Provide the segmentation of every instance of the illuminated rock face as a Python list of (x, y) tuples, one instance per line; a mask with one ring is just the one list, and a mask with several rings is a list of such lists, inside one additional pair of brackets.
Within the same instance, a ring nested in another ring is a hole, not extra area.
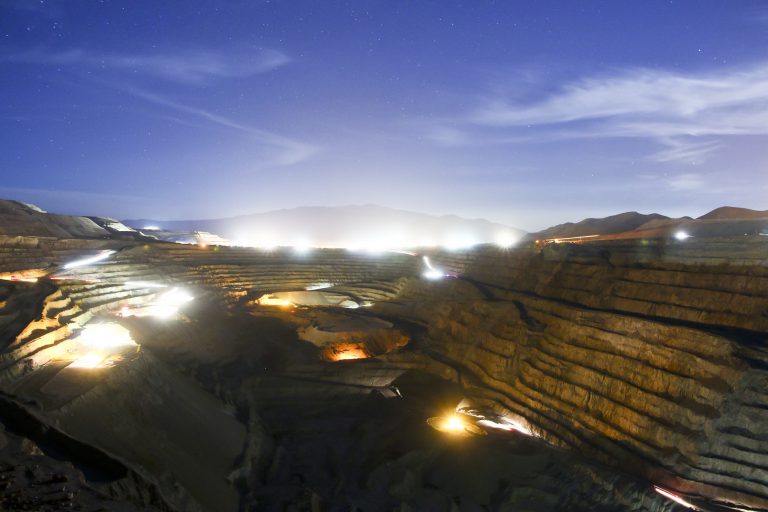
[[(192, 306), (205, 298), (232, 311), (269, 293), (304, 292), (320, 282), (334, 284), (332, 292), (355, 298), (357, 304), (375, 303), (363, 313), (408, 330), (409, 344), (378, 358), (388, 370), (410, 368), (439, 374), (462, 383), (470, 407), (522, 421), (531, 432), (551, 443), (571, 448), (591, 459), (619, 467), (674, 491), (766, 508), (768, 500), (768, 356), (764, 347), (768, 323), (768, 243), (758, 238), (638, 244), (614, 243), (546, 246), (543, 251), (483, 249), (472, 253), (430, 254), (435, 265), (461, 277), (430, 281), (421, 279), (422, 259), (406, 255), (354, 256), (342, 250), (315, 251), (305, 256), (284, 252), (265, 253), (254, 249), (179, 246), (174, 244), (0, 237), (0, 273), (16, 274), (25, 269), (49, 269), (50, 278), (32, 282), (0, 282), (3, 298), (3, 347), (0, 386), (22, 396), (35, 380), (27, 378), (31, 368), (51, 363), (67, 351), (78, 330), (98, 316), (155, 303), (164, 291), (158, 284), (186, 289), (197, 295)], [(121, 384), (148, 392), (145, 414), (161, 414), (174, 399), (168, 381), (186, 390), (192, 384), (165, 368), (168, 363), (141, 356), (137, 362), (106, 369), (107, 383), (77, 392), (79, 398), (44, 413), (70, 431), (140, 466), (147, 453), (132, 445), (126, 448), (78, 418), (99, 405), (118, 417), (121, 408), (112, 399), (118, 392), (125, 403), (133, 404)], [(206, 403), (205, 417), (216, 417), (216, 430), (229, 432), (226, 455), (217, 455), (216, 463), (229, 471), (237, 458), (246, 427), (230, 417), (216, 416), (217, 402), (205, 393), (188, 391), (184, 411), (202, 434), (214, 429), (195, 414), (193, 403)], [(325, 358), (342, 360), (377, 354), (350, 338), (328, 349)], [(159, 492), (173, 504), (215, 502), (216, 495), (174, 495), (172, 482), (159, 482)], [(353, 361), (307, 371), (303, 383), (356, 368)], [(117, 251), (97, 264), (61, 271), (64, 264), (108, 250)], [(162, 446), (166, 462), (186, 448), (169, 435)], [(158, 321), (157, 328), (183, 334), (180, 350), (193, 350), (184, 343), (194, 334)], [(230, 341), (217, 339), (199, 350), (209, 365), (210, 351)], [(199, 475), (181, 473), (182, 488), (194, 488)], [(235, 502), (233, 487), (222, 484), (219, 495)], [(136, 441), (125, 419), (112, 423)], [(375, 389), (386, 388), (393, 378), (376, 376)], [(250, 348), (260, 332), (247, 330)], [(164, 391), (154, 397), (147, 391), (157, 387)], [(183, 441), (192, 446), (197, 439), (192, 435)], [(360, 387), (361, 377), (348, 377)], [(226, 351), (227, 362), (238, 356)]]
[(463, 273), (466, 280), (440, 284), (439, 290), (416, 288), (400, 297), (397, 304), (384, 305), (386, 313), (429, 324), (425, 349), (454, 371), (471, 392), (475, 406), (525, 418), (536, 433), (555, 444), (575, 448), (590, 456), (638, 472), (665, 486), (715, 499), (765, 507), (768, 503), (768, 357), (764, 347), (768, 325), (768, 272), (765, 256), (768, 245), (756, 238), (666, 245), (565, 245), (548, 247), (541, 253), (483, 253), (467, 257), (445, 257), (440, 263)]
[(47, 213), (35, 206), (20, 202), (0, 199), (0, 235), (11, 236), (15, 235), (49, 237), (66, 238), (104, 238), (110, 236), (110, 231), (103, 228), (89, 218), (52, 214)]

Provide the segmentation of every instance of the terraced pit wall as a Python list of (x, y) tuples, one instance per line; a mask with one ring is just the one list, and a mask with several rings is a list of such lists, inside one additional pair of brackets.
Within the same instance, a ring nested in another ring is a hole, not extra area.
[(633, 242), (546, 246), (543, 250), (481, 248), (464, 254), (432, 253), (433, 263), (462, 277), (434, 282), (420, 281), (421, 259), (406, 255), (363, 256), (337, 250), (321, 250), (303, 256), (281, 251), (267, 254), (257, 250), (98, 240), (63, 240), (27, 237), (0, 237), (0, 272), (53, 268), (105, 249), (118, 251), (105, 261), (65, 273), (76, 280), (43, 281), (8, 294), (1, 323), (7, 345), (0, 359), (5, 383), (26, 370), (27, 363), (41, 364), (56, 356), (57, 348), (69, 341), (73, 329), (99, 312), (150, 299), (158, 290), (141, 284), (126, 286), (126, 282), (154, 282), (191, 287), (198, 293), (221, 293), (225, 299), (282, 290), (301, 289), (321, 283), (342, 284), (411, 280), (395, 302), (378, 304), (374, 311), (423, 324), (427, 333), (418, 345), (418, 357), (406, 348), (393, 363), (419, 365), (427, 358), (455, 371), (476, 407), (486, 407), (519, 420), (548, 442), (568, 447), (683, 493), (768, 509), (768, 313), (768, 241), (763, 237), (637, 243)]
[(425, 349), (433, 358), (452, 367), (472, 392), (475, 403), (525, 422), (534, 433), (555, 444), (574, 448), (590, 456), (639, 474), (675, 490), (718, 500), (768, 509), (768, 287), (768, 243), (763, 236), (732, 239), (601, 243), (592, 245), (552, 244), (540, 250), (503, 251), (489, 247), (470, 254), (432, 254), (434, 264), (463, 276), (463, 283), (437, 285), (434, 294), (413, 295), (413, 307), (393, 310), (429, 326)]
[[(5, 293), (8, 299), (0, 326), (3, 330), (5, 351), (0, 356), (0, 365), (13, 374), (24, 369), (14, 364), (30, 357), (37, 366), (56, 356), (55, 346), (69, 338), (74, 330), (88, 322), (94, 314), (148, 301), (159, 292), (152, 284), (192, 287), (196, 293), (220, 293), (225, 300), (282, 290), (302, 290), (311, 286), (374, 281), (392, 281), (404, 276), (416, 276), (420, 268), (417, 259), (407, 255), (389, 255), (383, 258), (363, 255), (355, 256), (343, 250), (316, 250), (303, 256), (284, 250), (267, 253), (251, 248), (203, 247), (163, 243), (118, 242), (107, 240), (68, 240), (34, 237), (0, 237), (0, 273), (23, 276), (22, 271), (36, 271), (40, 274), (52, 274), (52, 280), (42, 279), (34, 285), (4, 281), (5, 286), (18, 288)], [(60, 267), (105, 250), (116, 251), (112, 256), (96, 264), (65, 270)]]

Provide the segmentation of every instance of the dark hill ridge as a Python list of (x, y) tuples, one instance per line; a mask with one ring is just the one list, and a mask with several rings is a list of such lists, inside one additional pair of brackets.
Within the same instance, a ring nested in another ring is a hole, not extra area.
[(754, 219), (768, 219), (768, 210), (761, 211), (744, 208), (725, 206), (716, 209), (697, 218), (700, 220), (731, 220)]
[(575, 237), (594, 235), (611, 238), (662, 238), (670, 236), (680, 229), (691, 235), (707, 237), (718, 236), (737, 236), (762, 234), (768, 231), (768, 212), (727, 206), (718, 208), (695, 219), (690, 217), (672, 218), (657, 213), (645, 214), (634, 212), (627, 212), (603, 218), (589, 218), (576, 223), (566, 223), (553, 226), (530, 236), (545, 239)]
[(164, 221), (144, 219), (123, 221), (128, 225), (140, 229), (149, 225), (158, 226), (165, 230), (176, 231), (208, 231), (232, 240), (261, 241), (268, 239), (276, 245), (291, 245), (299, 239), (326, 246), (345, 246), (356, 241), (377, 241), (394, 242), (398, 238), (406, 238), (411, 246), (429, 240), (440, 245), (453, 238), (481, 243), (496, 241), (501, 235), (517, 239), (525, 233), (521, 230), (482, 219), (467, 219), (452, 215), (437, 216), (372, 205), (356, 205), (336, 207), (303, 207), (218, 219)]
[(642, 214), (634, 211), (619, 214), (603, 218), (588, 218), (576, 223), (570, 222), (557, 225), (536, 233), (536, 237), (547, 238), (614, 234), (633, 230), (648, 222), (655, 220), (665, 220), (670, 218), (656, 213), (648, 214)]

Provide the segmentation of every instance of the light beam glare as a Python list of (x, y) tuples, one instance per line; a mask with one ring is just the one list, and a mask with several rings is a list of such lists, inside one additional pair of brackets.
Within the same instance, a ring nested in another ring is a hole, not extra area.
[(117, 251), (111, 250), (105, 250), (101, 251), (94, 256), (75, 261), (68, 263), (63, 266), (64, 269), (70, 269), (90, 265), (104, 260)]
[(654, 485), (654, 490), (658, 493), (675, 502), (687, 508), (694, 510), (700, 510), (696, 506), (685, 500), (681, 497), (675, 494), (660, 487)]
[(446, 276), (443, 271), (432, 266), (431, 262), (428, 256), (423, 256), (423, 261), (426, 267), (426, 269), (422, 272), (422, 276), (427, 279), (432, 280), (436, 280), (441, 279)]

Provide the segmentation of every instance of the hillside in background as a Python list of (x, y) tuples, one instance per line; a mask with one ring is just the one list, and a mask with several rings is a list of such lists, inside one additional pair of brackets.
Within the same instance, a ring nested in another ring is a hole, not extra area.
[(744, 208), (725, 206), (716, 209), (698, 218), (700, 220), (722, 220), (745, 219), (768, 219), (768, 210), (761, 211)]
[(151, 219), (125, 220), (125, 224), (141, 230), (149, 226), (168, 231), (207, 231), (245, 245), (283, 246), (300, 244), (333, 247), (341, 246), (378, 247), (437, 245), (460, 247), (481, 243), (496, 243), (503, 241), (510, 243), (525, 234), (522, 230), (481, 219), (466, 219), (453, 215), (437, 216), (371, 205), (358, 206), (330, 207), (302, 207), (221, 219), (165, 221)]
[(628, 212), (599, 219), (589, 218), (576, 223), (564, 223), (530, 235), (532, 237), (543, 239), (594, 236), (605, 239), (612, 238), (622, 239), (645, 238), (664, 238), (678, 235), (682, 236), (713, 237), (759, 235), (768, 233), (768, 212), (736, 207), (720, 207), (695, 219), (690, 217), (672, 218), (658, 214), (641, 214), (637, 212)]
[(669, 219), (669, 217), (654, 213), (652, 214), (641, 214), (637, 212), (627, 212), (603, 218), (588, 218), (576, 223), (572, 222), (568, 222), (551, 227), (534, 234), (539, 238), (569, 237), (595, 235), (602, 235), (619, 233), (633, 230), (650, 221), (657, 220)]

